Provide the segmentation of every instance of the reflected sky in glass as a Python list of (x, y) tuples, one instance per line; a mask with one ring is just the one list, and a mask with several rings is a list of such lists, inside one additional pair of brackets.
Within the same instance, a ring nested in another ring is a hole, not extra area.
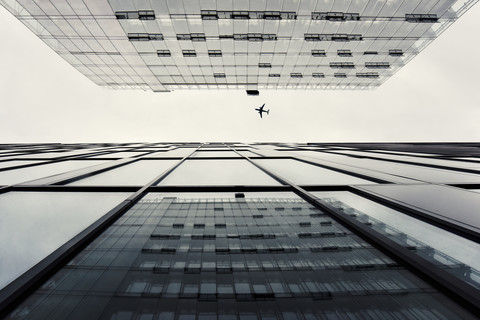
[(144, 185), (151, 181), (172, 166), (178, 162), (178, 160), (144, 160), (129, 164), (77, 181), (70, 184), (71, 185), (85, 186), (90, 185)]
[(263, 166), (268, 170), (271, 170), (278, 174), (282, 177), (296, 184), (301, 185), (342, 185), (365, 184), (374, 184), (374, 182), (352, 176), (323, 168), (318, 166), (312, 165), (291, 159), (264, 159), (260, 160), (253, 160)]
[(333, 198), (361, 212), (381, 221), (390, 226), (464, 263), (480, 271), (480, 244), (476, 243), (414, 218), (352, 193), (348, 192), (313, 192), (313, 194), (321, 199), (328, 198)]
[(87, 160), (89, 161), (74, 160), (69, 161), (65, 161), (42, 165), (18, 169), (5, 171), (0, 172), (0, 185), (11, 185), (42, 178), (58, 174), (83, 168), (100, 164), (106, 162), (101, 160), (97, 161)]
[(253, 165), (245, 160), (188, 160), (183, 163), (162, 181), (158, 185), (279, 185), (281, 184)]
[(128, 197), (131, 193), (94, 193), (46, 192), (9, 192), (0, 195), (0, 289), (22, 274), (44, 258), (105, 214)]

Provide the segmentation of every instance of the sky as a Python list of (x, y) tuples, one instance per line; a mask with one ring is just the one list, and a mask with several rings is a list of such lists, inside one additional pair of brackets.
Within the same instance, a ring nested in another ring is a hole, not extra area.
[[(225, 142), (242, 141), (246, 142), (265, 141), (292, 142), (365, 142), (480, 141), (480, 62), (478, 58), (480, 39), (476, 34), (480, 27), (480, 6), (478, 3), (416, 57), (376, 90), (367, 91), (307, 90), (263, 90), (258, 97), (247, 96), (244, 90), (180, 90), (168, 93), (127, 90), (114, 90), (97, 86), (60, 57), (0, 5), (0, 35), (2, 42), (0, 53), (0, 143), (57, 142), (100, 142), (221, 141)], [(261, 119), (254, 109), (265, 103), (271, 114)]]

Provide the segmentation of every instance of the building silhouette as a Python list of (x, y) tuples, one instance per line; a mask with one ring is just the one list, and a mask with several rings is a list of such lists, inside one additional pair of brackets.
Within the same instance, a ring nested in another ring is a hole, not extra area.
[(45, 144), (0, 144), (0, 317), (10, 319), (321, 319), (476, 319), (479, 313), (480, 285), (479, 207), (480, 199), (480, 143), (412, 143), (382, 144), (278, 143), (212, 143)]
[(183, 0), (136, 1), (104, 0), (35, 1), (1, 0), (0, 3), (19, 19), (64, 59), (96, 84), (116, 88), (133, 88), (161, 92), (182, 89), (244, 89), (254, 96), (261, 89), (365, 89), (376, 88), (401, 68), (474, 4), (476, 0), (437, 1), (425, 0), (340, 1), (284, 0), (217, 1)]

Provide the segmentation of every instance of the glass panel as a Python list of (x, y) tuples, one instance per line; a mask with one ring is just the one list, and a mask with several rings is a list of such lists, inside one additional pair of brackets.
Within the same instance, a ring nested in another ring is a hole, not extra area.
[(373, 182), (327, 169), (290, 159), (266, 159), (264, 160), (254, 160), (267, 169), (277, 173), (282, 177), (293, 182), (295, 184), (336, 185), (368, 184), (375, 184)]
[(110, 153), (97, 156), (94, 157), (96, 158), (125, 158), (139, 156), (145, 154), (145, 152), (113, 152), (115, 153)]
[[(314, 195), (367, 224), (381, 233), (386, 235), (393, 240), (415, 252), (435, 264), (444, 266), (454, 274), (480, 289), (480, 244), (471, 241), (387, 207), (349, 192), (313, 192)], [(466, 265), (469, 270), (465, 273)]]
[(401, 202), (406, 205), (415, 207), (425, 211), (434, 216), (476, 231), (480, 233), (480, 221), (478, 213), (478, 209), (480, 206), (480, 197), (477, 193), (462, 189), (451, 187), (436, 185), (384, 185), (380, 186), (367, 186), (360, 188), (372, 192), (384, 197)]
[[(411, 315), (420, 318), (470, 319), (474, 318), (416, 276), (309, 204), (299, 199), (202, 199), (150, 198), (141, 200), (36, 291), (13, 311), (7, 319), (21, 315), (32, 319), (74, 316), (79, 319), (196, 319), (196, 315), (202, 319), (231, 319), (300, 319), (333, 315), (331, 319), (365, 319), (374, 317), (380, 319), (409, 319)], [(63, 302), (66, 298), (72, 304), (67, 306)]]
[(71, 183), (70, 185), (144, 185), (149, 182), (175, 164), (178, 163), (178, 160), (142, 160), (134, 163), (119, 167), (100, 174)]
[(232, 151), (198, 151), (192, 156), (197, 158), (206, 157), (240, 157), (239, 155)]
[(22, 165), (38, 163), (39, 164), (43, 162), (39, 161), (17, 161), (14, 160), (10, 161), (0, 162), (0, 168), (4, 168), (18, 166)]
[(0, 288), (2, 288), (94, 222), (130, 195), (126, 193), (82, 193), (60, 192), (10, 192), (0, 195), (0, 257), (0, 271)]
[(79, 169), (104, 163), (106, 161), (99, 161), (87, 160), (83, 161), (79, 160), (72, 160), (68, 161), (63, 161), (50, 164), (41, 165), (37, 166), (18, 169), (14, 170), (4, 171), (0, 172), (0, 185), (10, 185), (17, 184), (23, 182), (37, 179), (62, 173)]
[(279, 185), (281, 184), (245, 160), (187, 160), (163, 180), (159, 185)]

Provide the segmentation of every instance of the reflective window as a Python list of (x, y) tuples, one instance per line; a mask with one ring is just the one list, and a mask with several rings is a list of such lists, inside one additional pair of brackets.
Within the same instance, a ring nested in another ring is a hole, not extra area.
[(119, 167), (72, 183), (69, 185), (144, 185), (149, 182), (175, 164), (178, 163), (178, 160), (141, 160), (136, 162)]
[(240, 157), (239, 155), (232, 151), (197, 151), (192, 157), (200, 158), (203, 157)]
[(5, 171), (0, 172), (0, 185), (11, 185), (19, 183), (37, 179), (62, 173), (96, 165), (106, 162), (104, 161), (99, 161), (87, 160), (83, 161), (79, 160), (71, 160), (69, 161), (63, 161), (55, 163), (36, 166)]
[(478, 208), (480, 208), (480, 197), (477, 193), (462, 189), (452, 187), (436, 185), (383, 185), (381, 186), (366, 186), (361, 188), (392, 200), (401, 202), (406, 205), (415, 207), (425, 211), (434, 216), (450, 222), (480, 232), (480, 219), (478, 213)]
[(373, 182), (327, 169), (290, 159), (266, 159), (264, 160), (254, 160), (267, 169), (275, 172), (286, 179), (291, 181), (295, 184), (338, 185), (365, 184), (373, 184)]
[(159, 185), (279, 185), (281, 184), (245, 160), (187, 160), (164, 179)]
[(83, 193), (61, 192), (9, 192), (0, 195), (0, 257), (0, 288), (2, 288), (94, 222), (130, 195), (126, 193)]
[[(349, 192), (313, 192), (314, 195), (366, 223), (400, 244), (411, 249), (415, 248), (415, 252), (437, 265), (446, 265), (455, 274), (461, 274), (462, 281), (467, 279), (480, 289), (480, 244), (471, 241), (387, 207)], [(465, 267), (463, 263), (472, 268), (467, 275), (462, 271)], [(364, 219), (364, 215), (374, 219)]]
[(40, 161), (27, 161), (29, 160), (23, 161), (18, 160), (20, 161), (10, 160), (12, 161), (8, 161), (0, 162), (0, 168), (5, 168), (17, 166), (30, 164), (39, 163), (43, 163)]

